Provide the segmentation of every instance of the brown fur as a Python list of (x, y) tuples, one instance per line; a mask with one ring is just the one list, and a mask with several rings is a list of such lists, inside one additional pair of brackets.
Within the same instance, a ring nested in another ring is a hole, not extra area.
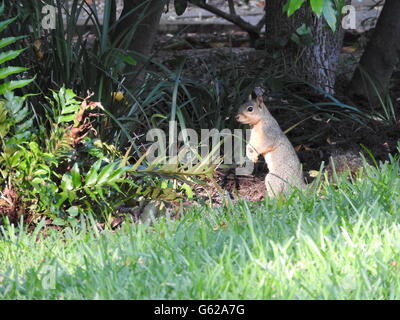
[(295, 150), (285, 134), (283, 133), (278, 124), (266, 107), (261, 96), (258, 96), (256, 100), (252, 100), (240, 107), (236, 118), (239, 122), (250, 125), (251, 129), (250, 139), (246, 147), (246, 156), (252, 161), (256, 163), (260, 154), (263, 156), (267, 164), (269, 171), (265, 179), (266, 188), (269, 197), (273, 197), (288, 190), (291, 185), (300, 188), (305, 188), (304, 180), (301, 165)]

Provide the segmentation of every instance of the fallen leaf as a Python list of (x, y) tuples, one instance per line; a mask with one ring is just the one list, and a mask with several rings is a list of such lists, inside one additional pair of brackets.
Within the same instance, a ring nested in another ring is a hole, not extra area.
[(346, 46), (342, 48), (342, 52), (345, 53), (353, 53), (357, 51), (358, 49), (357, 47), (351, 46)]

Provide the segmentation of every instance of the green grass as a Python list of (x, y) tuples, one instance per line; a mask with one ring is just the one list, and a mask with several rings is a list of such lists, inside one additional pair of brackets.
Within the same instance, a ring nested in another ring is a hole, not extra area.
[(89, 224), (78, 231), (67, 229), (61, 234), (55, 231), (37, 241), (37, 232), (29, 235), (20, 228), (3, 227), (0, 243), (0, 298), (7, 299), (233, 299), (400, 299), (400, 244), (400, 165), (393, 157), (389, 163), (381, 164), (380, 168), (368, 167), (363, 176), (352, 182), (340, 177), (337, 185), (325, 183), (318, 195), (295, 193), (287, 200), (280, 199), (258, 203), (241, 202), (233, 206), (214, 209), (203, 207), (189, 209), (180, 220), (161, 219), (151, 227), (144, 225), (126, 225), (115, 233), (107, 232), (97, 233)]

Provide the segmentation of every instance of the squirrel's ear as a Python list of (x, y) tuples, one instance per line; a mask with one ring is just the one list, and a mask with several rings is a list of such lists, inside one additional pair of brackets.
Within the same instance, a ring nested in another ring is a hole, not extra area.
[(256, 99), (256, 102), (257, 106), (261, 108), (264, 103), (262, 95), (258, 95)]

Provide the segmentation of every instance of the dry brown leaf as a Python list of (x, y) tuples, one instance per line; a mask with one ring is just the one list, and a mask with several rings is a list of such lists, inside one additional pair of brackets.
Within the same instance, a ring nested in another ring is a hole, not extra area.
[(42, 60), (44, 56), (44, 52), (41, 50), (42, 44), (42, 42), (38, 39), (33, 42), (33, 48), (36, 56), (38, 60)]

